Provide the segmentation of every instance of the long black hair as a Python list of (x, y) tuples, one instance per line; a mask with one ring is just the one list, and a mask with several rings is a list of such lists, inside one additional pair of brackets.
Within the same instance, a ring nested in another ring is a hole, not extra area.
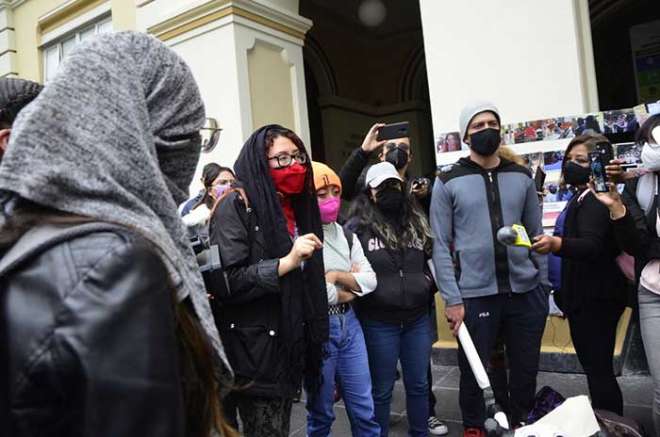
[[(280, 333), (278, 337), (280, 354), (287, 364), (281, 377), (291, 385), (299, 386), (301, 373), (305, 372), (308, 389), (313, 396), (320, 387), (324, 345), (329, 335), (327, 295), (322, 251), (316, 251), (311, 258), (306, 260), (304, 269), (296, 269), (280, 278)], [(289, 253), (293, 244), (287, 228), (287, 224), (281, 203), (271, 176), (267, 153), (276, 138), (285, 137), (291, 140), (301, 152), (306, 151), (303, 142), (293, 131), (278, 125), (267, 125), (256, 130), (245, 143), (234, 165), (238, 178), (244, 186), (252, 209), (256, 215), (261, 231), (266, 237), (266, 253), (271, 258), (281, 258)], [(317, 198), (314, 185), (311, 161), (307, 160), (304, 166), (307, 170), (303, 192), (290, 198), (299, 235), (313, 233), (322, 239), (323, 235)], [(304, 333), (299, 332), (304, 325)]]
[(389, 249), (405, 249), (409, 247), (414, 247), (423, 251), (430, 255), (432, 250), (433, 237), (429, 222), (414, 196), (406, 190), (405, 198), (400, 215), (396, 217), (396, 223), (383, 214), (371, 198), (369, 188), (365, 187), (363, 191), (353, 201), (349, 210), (349, 226), (353, 228), (358, 235), (366, 231), (372, 231)]

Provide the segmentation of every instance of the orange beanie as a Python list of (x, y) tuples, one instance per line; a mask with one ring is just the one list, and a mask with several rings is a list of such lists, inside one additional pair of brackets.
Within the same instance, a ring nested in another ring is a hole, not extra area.
[(342, 186), (341, 181), (337, 174), (327, 165), (319, 162), (312, 161), (312, 166), (314, 178), (315, 188), (317, 190), (330, 185), (338, 186), (341, 192)]

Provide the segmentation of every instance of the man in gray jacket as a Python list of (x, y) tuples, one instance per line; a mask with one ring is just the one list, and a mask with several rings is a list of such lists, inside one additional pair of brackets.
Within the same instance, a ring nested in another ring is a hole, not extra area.
[[(439, 288), (446, 305), (446, 315), (454, 334), (463, 321), (469, 330), (482, 361), (487, 362), (499, 333), (504, 337), (510, 372), (509, 389), (512, 424), (525, 421), (535, 394), (541, 340), (548, 311), (547, 262), (545, 257), (532, 253), (526, 247), (506, 246), (498, 242), (496, 235), (500, 228), (514, 224), (522, 224), (532, 237), (542, 233), (541, 214), (534, 182), (526, 168), (501, 158), (496, 153), (501, 141), (500, 118), (497, 108), (489, 102), (476, 102), (463, 108), (459, 121), (462, 140), (470, 146), (470, 156), (440, 170), (433, 191), (430, 216), (435, 237), (433, 259)], [(485, 413), (483, 396), (463, 353), (459, 348), (459, 366), (461, 371), (459, 399), (466, 436), (482, 436)]]

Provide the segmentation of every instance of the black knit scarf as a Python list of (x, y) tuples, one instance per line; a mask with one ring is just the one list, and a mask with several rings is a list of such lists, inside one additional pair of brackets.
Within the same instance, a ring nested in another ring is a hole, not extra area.
[[(320, 385), (324, 343), (328, 340), (329, 332), (327, 298), (322, 251), (316, 251), (312, 258), (306, 261), (302, 269), (297, 269), (280, 278), (281, 306), (279, 346), (283, 358), (288, 359), (284, 367), (286, 374), (281, 376), (298, 388), (303, 373), (311, 390), (316, 391)], [(234, 165), (237, 178), (243, 183), (249, 200), (266, 240), (266, 252), (270, 258), (281, 258), (290, 252), (292, 245), (283, 211), (271, 177), (265, 149), (266, 135), (270, 129), (284, 129), (277, 125), (267, 125), (255, 131), (245, 143)], [(303, 193), (291, 198), (299, 236), (312, 232), (322, 239), (323, 235), (317, 199), (315, 193), (311, 163), (306, 163), (307, 173)]]

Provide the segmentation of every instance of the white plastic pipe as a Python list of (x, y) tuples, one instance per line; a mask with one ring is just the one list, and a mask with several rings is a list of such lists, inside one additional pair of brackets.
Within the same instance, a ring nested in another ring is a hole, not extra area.
[(510, 429), (508, 421), (506, 414), (502, 412), (499, 412), (494, 415), (494, 418), (502, 428), (506, 429)]
[(476, 380), (480, 388), (483, 390), (490, 387), (490, 383), (486, 371), (474, 345), (470, 335), (464, 323), (460, 324), (458, 332), (458, 338), (469, 363)]

